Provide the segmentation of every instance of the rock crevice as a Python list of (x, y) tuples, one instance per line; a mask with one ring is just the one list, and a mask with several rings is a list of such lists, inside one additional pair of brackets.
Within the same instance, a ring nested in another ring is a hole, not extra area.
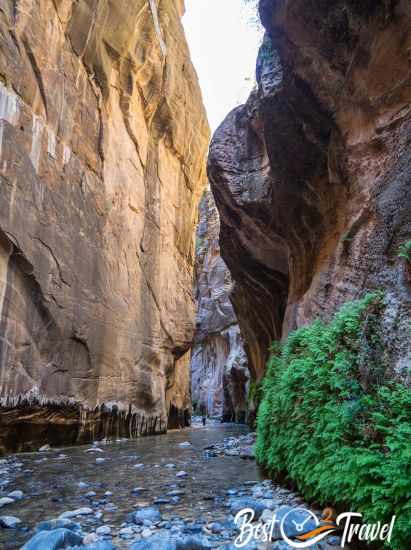
[(247, 399), (249, 375), (247, 360), (236, 316), (229, 297), (233, 284), (230, 274), (220, 255), (219, 238), (220, 223), (218, 213), (210, 190), (206, 190), (201, 200), (199, 225), (197, 230), (195, 276), (197, 307), (197, 326), (192, 353), (191, 365), (192, 377), (192, 398), (196, 413), (219, 417), (224, 421), (245, 422), (247, 415)]

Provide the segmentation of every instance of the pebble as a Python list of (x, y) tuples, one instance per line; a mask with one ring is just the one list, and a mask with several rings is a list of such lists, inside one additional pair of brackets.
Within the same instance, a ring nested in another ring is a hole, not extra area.
[(7, 505), (14, 503), (16, 501), (12, 498), (8, 497), (3, 497), (1, 498), (0, 499), (0, 508), (1, 508)]
[(133, 522), (138, 525), (143, 525), (145, 520), (148, 520), (153, 523), (157, 523), (161, 521), (161, 514), (157, 507), (144, 507), (137, 511), (132, 514), (131, 517)]
[(166, 498), (161, 498), (161, 497), (154, 500), (154, 504), (159, 505), (163, 505), (168, 504), (172, 501), (171, 500)]
[(263, 499), (262, 498), (261, 503), (266, 509), (272, 510), (275, 510), (281, 503), (281, 501), (273, 499)]
[(87, 534), (83, 539), (83, 544), (86, 545), (96, 543), (100, 541), (100, 540), (99, 536), (95, 533), (89, 533), (91, 534)]
[(8, 497), (14, 500), (21, 500), (24, 498), (24, 494), (23, 492), (19, 490), (16, 490), (8, 494)]
[(18, 525), (21, 524), (21, 520), (13, 516), (0, 516), (0, 527), (4, 528), (13, 529), (17, 528)]
[(108, 503), (104, 506), (104, 510), (107, 512), (113, 512), (117, 511), (118, 507), (113, 503)]
[(180, 478), (184, 478), (188, 476), (187, 472), (183, 471), (179, 471), (176, 475), (176, 477)]
[(81, 507), (83, 508), (75, 509), (77, 510), (63, 512), (58, 518), (59, 519), (68, 519), (79, 516), (84, 516), (93, 514), (93, 510), (91, 508), (85, 507)]
[(111, 527), (106, 525), (104, 526), (98, 527), (96, 530), (96, 534), (100, 536), (106, 536), (111, 534)]
[(39, 448), (39, 452), (46, 452), (51, 450), (51, 448), (49, 444), (46, 444)]
[(186, 441), (181, 443), (178, 445), (181, 447), (190, 447), (192, 446), (190, 442)]
[(133, 538), (134, 534), (134, 531), (132, 527), (123, 527), (119, 532), (120, 537), (126, 539), (128, 539)]
[(137, 501), (134, 505), (135, 508), (145, 508), (150, 506), (150, 502), (148, 501)]
[(182, 496), (186, 494), (184, 490), (179, 489), (175, 489), (167, 493), (167, 496), (175, 497)]
[(96, 458), (95, 462), (97, 463), (95, 464), (100, 464), (105, 462), (106, 459), (104, 458)]
[(141, 534), (143, 538), (150, 538), (153, 534), (151, 530), (147, 528), (143, 530)]
[(255, 499), (248, 497), (241, 497), (239, 498), (235, 498), (230, 501), (230, 513), (234, 516), (240, 511), (246, 508), (250, 508), (254, 510), (256, 519), (260, 517), (263, 512), (265, 508), (263, 504), (259, 501)]

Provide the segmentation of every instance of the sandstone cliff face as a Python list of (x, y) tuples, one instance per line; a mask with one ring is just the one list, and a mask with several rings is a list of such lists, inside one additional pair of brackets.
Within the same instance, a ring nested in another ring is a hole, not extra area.
[(0, 416), (0, 448), (21, 449), (41, 441), (72, 442), (113, 434), (132, 436), (142, 433), (165, 431), (167, 424), (183, 424), (189, 415), (189, 351), (194, 331), (194, 301), (191, 293), (196, 207), (204, 185), (204, 161), (209, 135), (196, 74), (192, 67), (180, 20), (183, 10), (183, 0), (77, 0), (4, 0), (0, 7), (0, 271), (0, 394), (3, 407)]
[(199, 413), (220, 417), (225, 421), (244, 421), (247, 413), (247, 395), (249, 375), (247, 365), (247, 359), (245, 354), (237, 320), (229, 298), (233, 283), (228, 270), (220, 255), (219, 238), (220, 223), (218, 213), (210, 190), (204, 193), (200, 206), (200, 215), (197, 233), (195, 275), (197, 299), (197, 327), (191, 359), (192, 383), (192, 401)]
[(369, 290), (380, 289), (385, 291), (388, 306), (382, 336), (395, 375), (409, 380), (411, 363), (411, 307), (410, 264), (398, 257), (399, 246), (411, 238), (411, 6), (406, 0), (359, 2), (340, 0), (332, 2), (260, 0), (260, 15), (267, 32), (257, 62), (258, 89), (252, 94), (247, 104), (234, 110), (217, 130), (212, 142), (209, 161), (209, 176), (216, 202), (221, 214), (221, 252), (236, 282), (232, 297), (248, 348), (253, 376), (258, 379), (262, 376), (270, 342), (319, 316), (327, 319), (342, 302), (361, 296)]

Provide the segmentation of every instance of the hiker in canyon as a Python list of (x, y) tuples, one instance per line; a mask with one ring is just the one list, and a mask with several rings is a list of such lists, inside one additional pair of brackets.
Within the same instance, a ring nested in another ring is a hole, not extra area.
[(1, 0), (0, 11), (0, 546), (1, 550), (236, 550), (282, 550), (311, 547), (320, 550), (371, 544), (373, 548), (408, 549), (410, 531), (411, 325), (411, 6), (409, 1), (222, 0)]

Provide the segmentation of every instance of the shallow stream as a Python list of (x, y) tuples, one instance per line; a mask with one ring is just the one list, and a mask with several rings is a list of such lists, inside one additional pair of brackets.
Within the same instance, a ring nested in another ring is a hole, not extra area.
[[(151, 505), (159, 498), (169, 499), (168, 493), (175, 491), (183, 493), (171, 502), (159, 505), (163, 518), (173, 520), (177, 517), (187, 522), (200, 519), (210, 522), (225, 518), (224, 497), (230, 488), (238, 487), (247, 482), (260, 480), (261, 476), (254, 461), (241, 459), (237, 456), (207, 457), (204, 448), (230, 436), (238, 436), (247, 432), (246, 427), (237, 425), (215, 425), (179, 431), (170, 431), (167, 435), (145, 437), (137, 440), (97, 444), (98, 452), (91, 445), (78, 447), (55, 449), (46, 452), (15, 455), (6, 459), (0, 466), (0, 499), (16, 489), (24, 492), (24, 498), (1, 508), (0, 515), (15, 516), (22, 521), (18, 529), (0, 529), (0, 548), (7, 550), (19, 548), (32, 536), (34, 526), (39, 522), (58, 517), (61, 513), (83, 507), (90, 507), (95, 513), (73, 519), (81, 524), (84, 533), (93, 532), (98, 526), (107, 525), (113, 527), (113, 542), (117, 548), (129, 548), (130, 542), (115, 535), (127, 520), (127, 515), (146, 503)], [(179, 471), (186, 471), (187, 477), (177, 477)], [(190, 442), (190, 446), (180, 446), (185, 442)]]

